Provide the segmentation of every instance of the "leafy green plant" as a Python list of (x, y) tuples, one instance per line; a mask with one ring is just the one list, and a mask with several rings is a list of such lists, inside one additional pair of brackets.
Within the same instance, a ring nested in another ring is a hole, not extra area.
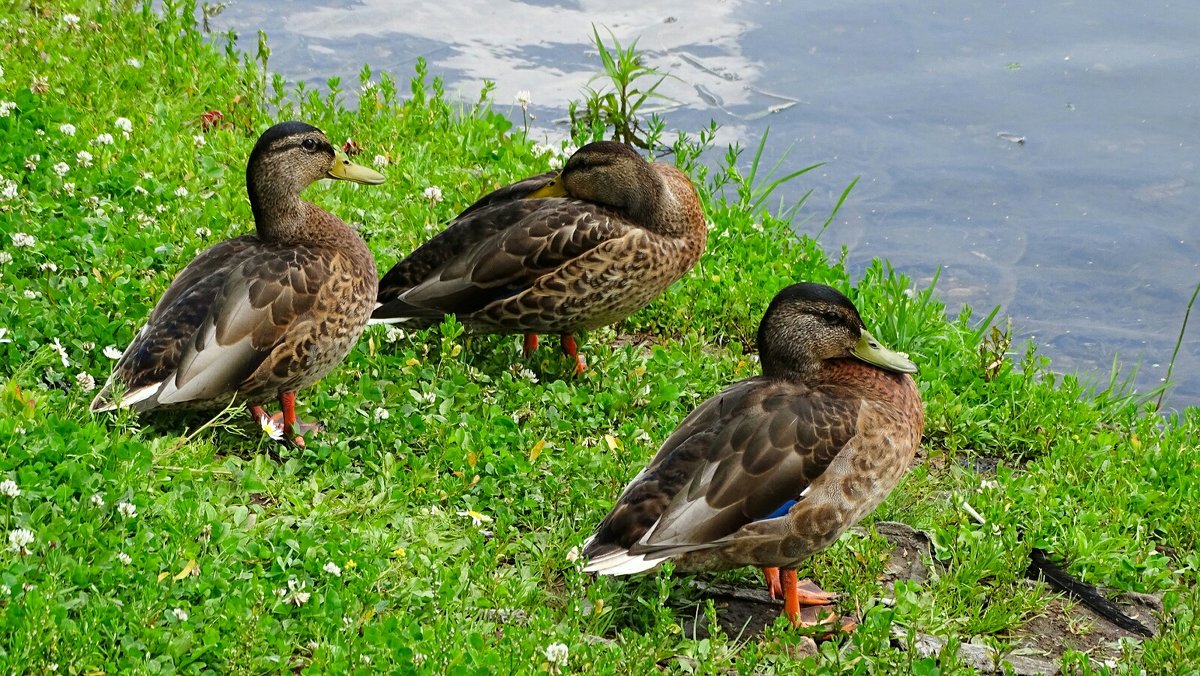
[[(643, 63), (643, 57), (637, 50), (637, 40), (623, 47), (613, 33), (608, 31), (612, 46), (607, 45), (594, 25), (591, 38), (599, 54), (603, 73), (592, 78), (585, 89), (583, 102), (572, 103), (569, 109), (574, 138), (578, 144), (603, 138), (612, 130), (611, 139), (647, 149), (657, 148), (663, 129), (662, 121), (653, 115), (648, 122), (642, 122), (641, 109), (651, 100), (671, 100), (658, 91), (659, 85), (671, 76)], [(590, 84), (600, 79), (607, 79), (597, 89)]]

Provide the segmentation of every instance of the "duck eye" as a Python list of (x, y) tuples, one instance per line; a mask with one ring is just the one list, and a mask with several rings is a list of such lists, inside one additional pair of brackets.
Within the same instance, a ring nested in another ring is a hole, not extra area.
[(317, 142), (311, 138), (306, 138), (302, 143), (302, 148), (308, 151), (315, 151), (317, 147)]

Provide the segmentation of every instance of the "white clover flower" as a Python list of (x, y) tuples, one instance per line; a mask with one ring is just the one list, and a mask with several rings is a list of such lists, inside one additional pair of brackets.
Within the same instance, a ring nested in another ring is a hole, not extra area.
[(360, 661), (364, 664), (370, 665), (372, 663), (372, 659), (369, 655), (361, 654), (360, 657)]
[(337, 564), (332, 561), (328, 561), (323, 567), (324, 571), (336, 577), (340, 577), (342, 572), (341, 568)]
[(112, 135), (108, 133), (100, 133), (92, 142), (93, 144), (100, 145), (111, 145), (114, 143), (114, 139)]
[(8, 117), (11, 113), (12, 110), (16, 109), (17, 105), (16, 102), (10, 101), (0, 101), (0, 118)]
[(200, 148), (206, 146), (206, 138), (202, 135), (193, 135), (193, 142), (195, 147)]
[(12, 255), (5, 251), (0, 251), (0, 265), (9, 263), (13, 260)]
[(76, 190), (76, 185), (72, 182), (65, 182), (62, 187), (64, 192), (69, 195), (74, 195)]
[(10, 235), (13, 245), (17, 247), (33, 247), (36, 243), (36, 239), (32, 235), (22, 232), (17, 232)]
[(134, 192), (141, 195), (149, 195), (148, 191), (140, 185), (134, 185)]
[(4, 327), (0, 327), (0, 344), (9, 343), (13, 342), (11, 339), (6, 337), (8, 329)]
[(537, 383), (539, 381), (536, 375), (531, 369), (527, 368), (521, 368), (518, 373), (523, 378), (533, 383)]
[(72, 124), (68, 123), (60, 124), (59, 131), (63, 134), (67, 136), (75, 136), (76, 132), (76, 127)]
[(212, 233), (210, 229), (201, 225), (200, 227), (196, 228), (195, 233), (198, 237), (205, 238), (210, 237)]
[(282, 441), (283, 437), (283, 430), (271, 417), (264, 415), (258, 420), (264, 433), (270, 438), (275, 441)]
[(28, 299), (35, 299), (39, 297), (40, 293), (31, 289), (25, 289), (23, 292), (24, 297)]
[(68, 29), (76, 29), (80, 22), (80, 17), (74, 14), (67, 13), (62, 18), (63, 23), (67, 25)]
[(76, 383), (79, 388), (85, 392), (89, 392), (95, 389), (96, 382), (93, 376), (86, 372), (80, 372), (75, 376)]
[(528, 108), (531, 103), (531, 93), (527, 90), (519, 90), (515, 96), (515, 101), (523, 110)]
[(425, 188), (422, 194), (424, 198), (429, 200), (435, 204), (443, 201), (443, 194), (439, 186), (430, 186)]
[(102, 493), (96, 493), (91, 496), (90, 501), (93, 506), (99, 508), (103, 507), (105, 505), (105, 501)]
[(562, 643), (553, 643), (546, 647), (544, 652), (547, 660), (552, 667), (560, 668), (566, 665), (569, 658), (569, 651), (568, 646)]
[(562, 157), (558, 155), (554, 155), (549, 158), (548, 162), (548, 166), (553, 170), (558, 170), (562, 168), (564, 164), (564, 161)]
[(298, 581), (294, 578), (289, 578), (286, 589), (279, 589), (276, 593), (283, 598), (285, 603), (289, 603), (298, 607), (308, 602), (310, 598), (311, 594), (303, 590), (306, 585)]
[(373, 166), (380, 168), (384, 168), (389, 166), (390, 162), (388, 158), (384, 155), (376, 154), (372, 161)]
[(187, 197), (189, 193), (186, 187), (180, 186), (174, 192), (175, 195), (179, 197)]
[(5, 596), (11, 596), (12, 591), (11, 587), (6, 584), (0, 584), (0, 595)]
[(62, 362), (64, 368), (71, 366), (69, 360), (65, 347), (60, 343), (59, 338), (55, 337), (53, 342), (52, 347), (58, 354)]
[(403, 339), (407, 336), (404, 330), (393, 325), (387, 325), (385, 333), (385, 339), (388, 343)]
[(85, 150), (81, 150), (76, 155), (77, 162), (82, 166), (86, 167), (91, 166), (94, 158), (92, 154)]
[(52, 262), (48, 261), (40, 264), (39, 268), (44, 271), (56, 272), (58, 269), (57, 265)]
[(386, 408), (378, 407), (374, 410), (373, 416), (376, 421), (385, 420), (391, 416), (389, 412)]
[(120, 359), (123, 354), (123, 351), (119, 349), (114, 345), (108, 345), (103, 348), (102, 353), (107, 358), (114, 360)]
[(123, 501), (117, 504), (117, 510), (120, 515), (125, 518), (131, 519), (137, 517), (137, 511), (136, 506), (128, 502)]
[(24, 165), (27, 171), (35, 171), (37, 168), (37, 164), (41, 159), (40, 154), (34, 154), (25, 158)]
[(126, 64), (134, 68), (140, 69), (143, 64), (139, 59), (135, 58), (129, 58), (126, 62)]
[(12, 180), (5, 180), (0, 183), (0, 201), (8, 201), (16, 198), (18, 191), (18, 186), (16, 182)]
[(122, 117), (118, 117), (114, 122), (115, 127), (123, 132), (127, 135), (132, 131), (132, 122), (128, 118)]
[(70, 166), (64, 162), (57, 162), (53, 167), (53, 171), (60, 177), (64, 176), (70, 171)]
[(47, 92), (49, 88), (48, 78), (41, 76), (35, 76), (31, 79), (30, 90), (33, 94), (42, 94)]
[(16, 482), (10, 479), (0, 482), (0, 495), (4, 495), (11, 498), (15, 498), (21, 496), (21, 491)]
[(535, 143), (532, 148), (532, 153), (537, 157), (541, 157), (555, 152), (555, 148), (549, 145), (540, 143)]
[(93, 341), (83, 341), (81, 344), (81, 348), (86, 351), (90, 351), (95, 349), (96, 345)]
[(468, 516), (472, 521), (472, 525), (477, 527), (485, 523), (491, 523), (494, 519), (487, 515), (472, 509), (468, 510), (456, 512), (460, 516)]
[(180, 608), (174, 608), (171, 612), (174, 617), (178, 620), (182, 622), (187, 620), (189, 616), (187, 612)]
[(9, 543), (8, 550), (23, 554), (29, 554), (28, 545), (33, 543), (35, 539), (34, 535), (30, 530), (22, 528), (11, 530), (8, 537)]
[(167, 206), (163, 204), (157, 204), (155, 207), (155, 212), (160, 214), (167, 212)]
[(124, 552), (117, 553), (117, 559), (124, 565), (129, 565), (133, 562), (131, 556)]

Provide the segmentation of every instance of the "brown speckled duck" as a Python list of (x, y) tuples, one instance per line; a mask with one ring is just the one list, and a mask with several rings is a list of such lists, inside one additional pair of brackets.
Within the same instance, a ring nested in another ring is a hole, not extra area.
[(266, 426), (265, 401), (278, 400), (282, 411), (271, 419), (282, 429), (284, 441), (305, 445), (298, 429), (313, 430), (316, 426), (296, 422), (295, 393), (319, 380), (344, 358), (363, 331), (375, 302), (377, 273), (373, 257), (358, 235), (338, 218), (299, 197), (303, 189), (318, 179), (327, 177), (368, 184), (382, 183), (383, 175), (352, 163), (334, 149), (323, 132), (302, 122), (285, 122), (271, 127), (258, 139), (247, 164), (246, 181), (257, 232), (218, 243), (201, 253), (177, 275), (115, 367), (113, 374), (91, 404), (92, 412), (128, 407), (140, 412), (163, 408), (213, 409), (226, 406), (235, 399), (246, 402), (252, 415)]
[(784, 288), (772, 301), (759, 327), (758, 339), (763, 375), (738, 382), (697, 407), (669, 437), (646, 468), (634, 479), (585, 545), (586, 571), (619, 576), (647, 570), (670, 558), (683, 571), (722, 570), (746, 566), (763, 567), (774, 596), (782, 585), (786, 614), (795, 625), (813, 623), (800, 620), (800, 603), (824, 607), (834, 596), (809, 585), (813, 592), (802, 596), (795, 569), (877, 507), (895, 487), (920, 446), (924, 409), (911, 374), (917, 367), (904, 356), (882, 347), (866, 329), (855, 306), (840, 292), (821, 284), (801, 283)]
[(648, 162), (628, 146), (615, 142), (594, 142), (574, 152), (559, 175), (549, 173), (529, 178), (492, 192), (464, 211), (443, 231), (394, 266), (379, 283), (378, 305), (371, 323), (395, 323), (418, 327), (431, 326), (452, 313), (472, 333), (526, 333), (525, 348), (527, 354), (537, 347), (537, 333), (560, 333), (564, 351), (575, 360), (576, 373), (586, 370), (573, 334), (617, 322), (648, 304), (694, 265), (704, 250), (708, 229), (692, 182), (674, 166)]

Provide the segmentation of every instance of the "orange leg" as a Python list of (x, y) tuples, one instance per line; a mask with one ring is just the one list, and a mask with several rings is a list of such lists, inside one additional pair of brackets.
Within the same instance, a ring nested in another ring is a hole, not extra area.
[(282, 411), (272, 415), (267, 413), (263, 406), (256, 404), (249, 405), (248, 409), (256, 422), (260, 422), (264, 419), (268, 419), (277, 425), (282, 426), (283, 436), (282, 443), (295, 445), (301, 448), (305, 447), (304, 434), (315, 434), (323, 429), (321, 423), (308, 423), (296, 420), (295, 403), (296, 396), (294, 392), (288, 392), (280, 395), (278, 399)]
[(526, 333), (524, 336), (523, 351), (523, 356), (528, 359), (538, 347), (538, 335), (535, 333)]
[[(842, 631), (851, 632), (855, 626), (854, 620), (844, 619), (838, 622), (836, 614), (831, 606), (831, 602), (836, 598), (836, 594), (823, 591), (809, 580), (799, 581), (795, 570), (785, 569), (779, 572), (784, 596), (784, 613), (794, 627), (809, 627), (839, 624)], [(807, 606), (802, 612), (801, 605)]]
[(777, 567), (763, 567), (762, 570), (770, 597), (773, 599), (778, 599), (783, 597), (783, 590), (780, 579), (780, 569)]
[(583, 356), (579, 354), (578, 346), (574, 337), (570, 334), (562, 334), (561, 339), (562, 349), (565, 354), (575, 360), (575, 375), (582, 375), (587, 369), (585, 360)]

